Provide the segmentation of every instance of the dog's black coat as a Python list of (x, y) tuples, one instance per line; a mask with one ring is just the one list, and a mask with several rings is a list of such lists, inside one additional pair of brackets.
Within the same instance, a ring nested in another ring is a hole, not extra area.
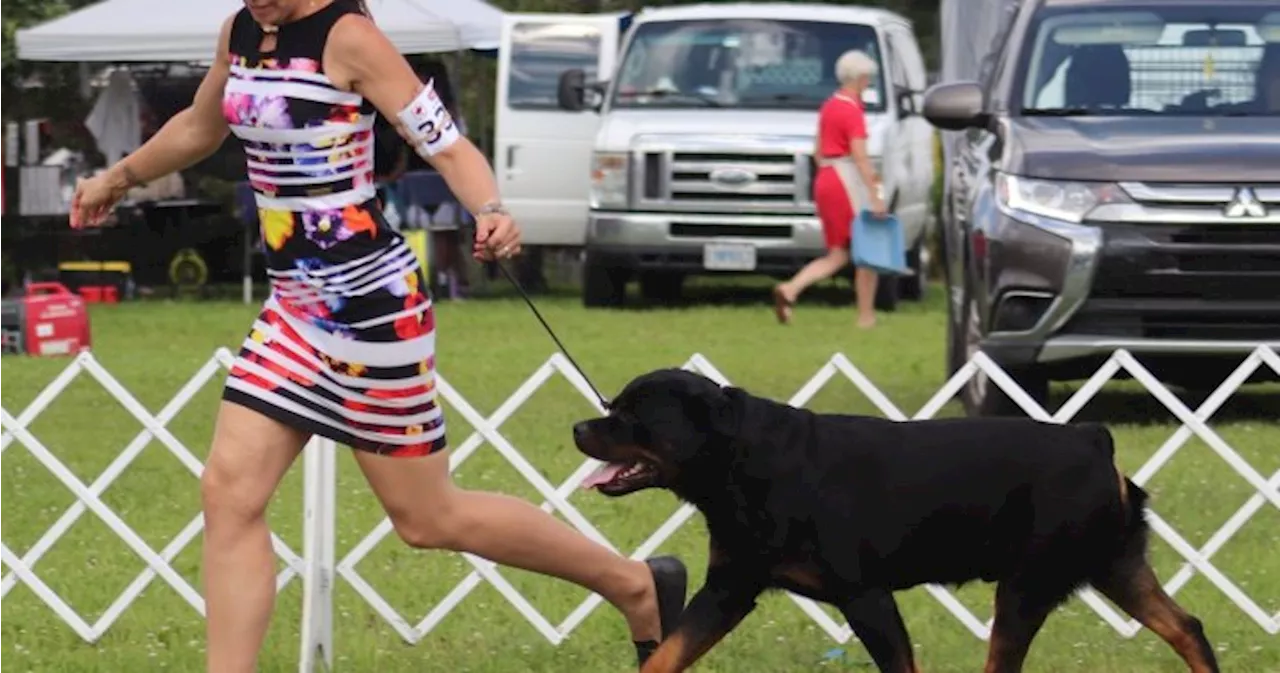
[(1018, 670), (1043, 619), (1077, 587), (1091, 582), (1131, 612), (1158, 612), (1195, 640), (1194, 647), (1175, 645), (1194, 670), (1217, 670), (1197, 622), (1164, 597), (1145, 562), (1144, 491), (1117, 473), (1110, 432), (1101, 425), (1064, 426), (1019, 419), (963, 419), (899, 422), (863, 416), (818, 414), (771, 401), (682, 370), (660, 370), (635, 379), (612, 404), (610, 416), (579, 423), (574, 436), (581, 451), (602, 461), (643, 464), (632, 480), (622, 479), (603, 492), (619, 495), (646, 487), (663, 487), (696, 506), (705, 517), (712, 549), (707, 582), (690, 603), (679, 629), (645, 667), (645, 671), (683, 670), (750, 612), (760, 592), (778, 587), (839, 606), (882, 671), (915, 671), (912, 651), (891, 592), (927, 583), (1000, 582), (988, 670)]

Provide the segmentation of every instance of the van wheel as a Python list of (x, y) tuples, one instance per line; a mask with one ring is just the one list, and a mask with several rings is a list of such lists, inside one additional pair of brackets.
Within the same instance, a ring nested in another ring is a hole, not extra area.
[(641, 296), (645, 301), (657, 303), (673, 303), (681, 299), (684, 275), (677, 273), (648, 271), (641, 273), (638, 278)]
[(877, 311), (894, 312), (896, 309), (899, 297), (899, 278), (892, 276), (887, 276), (881, 275), (877, 283), (876, 296), (874, 302), (874, 306)]
[(922, 260), (922, 254), (923, 236), (922, 240), (907, 252), (907, 263), (913, 274), (896, 279), (898, 283), (898, 294), (899, 298), (910, 301), (919, 301), (924, 297), (927, 284), (927, 273)]
[(588, 308), (597, 307), (620, 307), (624, 302), (627, 282), (629, 274), (628, 270), (614, 267), (587, 252), (584, 266), (583, 291), (583, 305)]

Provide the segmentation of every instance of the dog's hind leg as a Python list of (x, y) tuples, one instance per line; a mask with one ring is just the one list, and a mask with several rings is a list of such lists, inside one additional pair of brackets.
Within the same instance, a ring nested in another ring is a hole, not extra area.
[(884, 590), (873, 590), (862, 593), (838, 606), (848, 621), (855, 634), (862, 643), (882, 673), (918, 673), (913, 657), (913, 652), (909, 637), (892, 593)]
[(1009, 578), (997, 584), (994, 621), (989, 641), (985, 673), (1015, 673), (1021, 671), (1033, 640), (1049, 615), (1062, 601), (1068, 593), (1063, 591), (1047, 591), (1037, 583), (1018, 578)]
[(1201, 622), (1181, 608), (1163, 589), (1146, 559), (1148, 531), (1144, 516), (1147, 494), (1136, 484), (1122, 478), (1121, 504), (1124, 516), (1123, 539), (1114, 560), (1092, 579), (1091, 584), (1126, 612), (1168, 643), (1186, 663), (1192, 673), (1216, 673), (1220, 670), (1212, 647), (1205, 636)]
[(1163, 589), (1149, 564), (1141, 556), (1121, 559), (1108, 574), (1094, 582), (1094, 586), (1126, 612), (1168, 643), (1186, 663), (1192, 673), (1216, 673), (1220, 670), (1213, 649), (1205, 636), (1201, 622), (1181, 608)]

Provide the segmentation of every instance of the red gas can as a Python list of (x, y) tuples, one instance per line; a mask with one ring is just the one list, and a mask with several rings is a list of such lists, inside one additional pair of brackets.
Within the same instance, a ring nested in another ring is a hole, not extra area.
[(27, 296), (22, 299), (25, 343), (24, 350), (32, 355), (73, 355), (91, 346), (89, 322), (84, 300), (60, 283), (54, 282), (30, 283), (27, 288)]

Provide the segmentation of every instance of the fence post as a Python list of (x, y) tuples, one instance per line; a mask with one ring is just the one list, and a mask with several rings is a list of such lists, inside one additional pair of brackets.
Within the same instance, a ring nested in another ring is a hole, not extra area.
[(313, 438), (308, 444), (304, 453), (304, 534), (303, 553), (305, 571), (302, 576), (303, 588), (303, 606), (299, 668), (300, 673), (313, 673), (319, 663), (324, 671), (332, 670), (333, 649), (332, 640), (333, 633), (332, 606), (335, 559), (334, 532), (335, 528), (336, 446), (331, 439)]

